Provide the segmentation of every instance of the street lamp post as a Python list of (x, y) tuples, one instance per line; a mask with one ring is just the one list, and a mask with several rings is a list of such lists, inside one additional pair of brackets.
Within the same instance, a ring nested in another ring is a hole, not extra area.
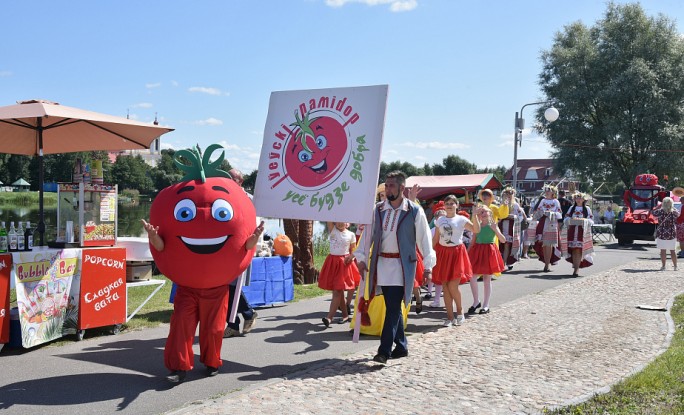
[[(518, 174), (517, 163), (518, 160), (517, 155), (518, 145), (521, 144), (521, 137), (524, 126), (524, 119), (522, 116), (524, 108), (528, 106), (535, 105), (548, 104), (552, 101), (542, 101), (538, 102), (534, 102), (523, 105), (519, 113), (515, 112), (514, 139), (514, 157), (512, 175), (512, 186), (517, 192), (517, 178)], [(556, 121), (559, 117), (559, 113), (557, 109), (551, 106), (544, 112), (544, 116), (547, 121), (552, 122)]]

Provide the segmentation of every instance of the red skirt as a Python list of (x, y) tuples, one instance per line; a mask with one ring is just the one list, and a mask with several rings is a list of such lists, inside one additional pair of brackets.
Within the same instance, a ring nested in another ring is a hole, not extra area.
[(327, 256), (319, 274), (318, 285), (321, 288), (327, 290), (347, 290), (356, 288), (360, 279), (360, 274), (356, 264), (353, 260), (348, 266), (344, 264), (345, 255), (331, 255)]
[(423, 257), (418, 249), (416, 249), (417, 262), (416, 267), (416, 272), (414, 280), (414, 288), (420, 287), (424, 284), (424, 280), (423, 276), (425, 268), (423, 262)]
[(469, 254), (471, 265), (472, 263), (473, 274), (478, 275), (490, 275), (502, 272), (505, 268), (501, 254), (494, 244), (483, 244), (475, 243), (470, 249)]
[(459, 280), (461, 284), (467, 282), (471, 279), (473, 272), (467, 250), (463, 244), (451, 247), (446, 247), (438, 244), (436, 248), (437, 262), (432, 271), (432, 278), (434, 283), (440, 285), (446, 282), (454, 280)]

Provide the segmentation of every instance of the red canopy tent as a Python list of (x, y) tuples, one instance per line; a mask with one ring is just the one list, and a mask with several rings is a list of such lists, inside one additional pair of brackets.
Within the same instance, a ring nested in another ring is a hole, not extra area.
[(414, 184), (418, 184), (422, 190), (419, 195), (419, 199), (426, 200), (437, 198), (449, 194), (453, 194), (457, 196), (462, 196), (467, 193), (477, 192), (482, 189), (490, 189), (495, 190), (503, 188), (503, 184), (492, 174), (486, 173), (481, 174), (460, 175), (438, 176), (412, 176), (406, 179), (406, 189), (411, 188)]

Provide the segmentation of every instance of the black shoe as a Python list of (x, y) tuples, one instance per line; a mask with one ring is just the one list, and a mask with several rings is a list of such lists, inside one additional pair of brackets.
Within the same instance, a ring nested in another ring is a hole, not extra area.
[(186, 375), (186, 371), (178, 370), (174, 370), (168, 375), (166, 377), (167, 380), (172, 383), (179, 383), (183, 381)]
[(388, 358), (385, 354), (379, 353), (373, 357), (373, 361), (380, 364), (385, 365), (387, 362)]
[(432, 298), (432, 294), (428, 293), (424, 295), (423, 298), (425, 300), (433, 299)]
[(216, 376), (219, 372), (219, 369), (214, 367), (208, 366), (206, 368), (206, 375), (210, 377)]
[(328, 328), (330, 326), (331, 322), (331, 320), (327, 318), (323, 317), (325, 318), (322, 318), (322, 321), (326, 328)]
[(423, 310), (423, 306), (422, 301), (421, 302), (416, 304), (415, 306), (415, 310), (416, 314), (420, 314)]
[(490, 309), (488, 308), (482, 308), (479, 312), (479, 314), (486, 314), (490, 313)]
[(391, 353), (390, 357), (391, 359), (395, 359), (402, 358), (408, 356), (408, 350), (404, 349), (395, 348)]
[(476, 310), (481, 307), (481, 303), (479, 303), (475, 306), (470, 306), (467, 312), (468, 315), (472, 315), (476, 314)]

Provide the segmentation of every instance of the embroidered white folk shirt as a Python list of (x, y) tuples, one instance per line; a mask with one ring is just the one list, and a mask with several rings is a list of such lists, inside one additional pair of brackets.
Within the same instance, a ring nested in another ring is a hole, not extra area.
[[(398, 253), (399, 249), (396, 233), (400, 211), (409, 211), (408, 199), (404, 198), (402, 204), (395, 210), (386, 199), (381, 208), (382, 231), (380, 253)], [(417, 214), (413, 223), (416, 228), (416, 242), (423, 256), (423, 263), (426, 270), (431, 270), (436, 261), (436, 256), (431, 244), (431, 232), (426, 218), (423, 209), (417, 209)], [(377, 286), (404, 286), (403, 272), (400, 259), (379, 257), (377, 268)], [(358, 262), (365, 262), (368, 266), (368, 258), (372, 237), (371, 233), (374, 228), (375, 215), (373, 215), (373, 222), (366, 228), (369, 232), (364, 232), (359, 243), (359, 247), (354, 253)]]

